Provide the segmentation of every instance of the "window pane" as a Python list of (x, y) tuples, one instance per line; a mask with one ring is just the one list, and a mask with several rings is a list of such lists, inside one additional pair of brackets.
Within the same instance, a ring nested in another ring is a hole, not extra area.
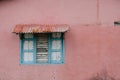
[(31, 52), (24, 52), (24, 62), (32, 62), (33, 60), (33, 53)]
[(60, 38), (61, 37), (61, 33), (52, 33), (52, 37), (55, 38)]
[(29, 50), (27, 51), (32, 50), (33, 50), (33, 41), (31, 41), (25, 40), (24, 43), (24, 50)]
[(61, 49), (61, 40), (53, 40), (52, 43), (52, 49), (58, 50)]
[(25, 35), (24, 33), (24, 38), (33, 38), (33, 34), (27, 33)]
[(52, 52), (52, 60), (56, 61), (60, 61), (61, 59), (61, 52)]

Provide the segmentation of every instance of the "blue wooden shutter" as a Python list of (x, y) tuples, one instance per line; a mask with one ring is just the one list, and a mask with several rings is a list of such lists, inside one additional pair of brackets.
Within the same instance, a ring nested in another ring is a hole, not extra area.
[(35, 48), (36, 42), (35, 44), (36, 39), (35, 41), (35, 36), (32, 34), (23, 34), (21, 40), (21, 63), (30, 64), (37, 62), (34, 60), (36, 60), (35, 58), (36, 54), (35, 56), (36, 51), (35, 53), (36, 49), (36, 46)]
[(63, 34), (61, 33), (52, 33), (50, 37), (50, 62), (53, 63), (58, 64), (63, 63), (64, 59), (63, 61)]

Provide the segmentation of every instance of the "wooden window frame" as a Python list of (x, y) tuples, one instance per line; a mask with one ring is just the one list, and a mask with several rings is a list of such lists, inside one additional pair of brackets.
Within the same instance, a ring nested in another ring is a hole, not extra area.
[[(49, 59), (48, 57), (48, 63), (37, 63), (36, 60), (36, 38), (35, 34), (32, 35), (34, 35), (32, 40), (34, 41), (34, 47), (33, 51), (34, 61), (32, 62), (24, 62), (23, 60), (23, 56), (24, 55), (23, 51), (24, 53), (23, 46), (25, 38), (23, 38), (24, 34), (20, 34), (20, 64), (63, 64), (64, 62), (64, 38), (63, 37), (64, 33), (60, 33), (62, 34), (60, 38), (52, 38), (52, 33), (47, 33), (49, 37), (48, 42), (48, 55)], [(53, 52), (55, 51), (51, 49), (53, 48), (51, 47), (52, 45), (52, 40), (60, 40), (61, 42), (61, 47), (63, 47), (59, 50), (56, 50), (55, 52), (59, 52), (57, 51), (61, 52), (61, 60), (59, 61), (53, 61), (52, 59), (52, 55), (51, 57), (52, 53)], [(30, 40), (32, 39), (27, 39)], [(40, 32), (39, 34), (41, 34)], [(46, 33), (45, 32), (45, 34), (46, 34)]]

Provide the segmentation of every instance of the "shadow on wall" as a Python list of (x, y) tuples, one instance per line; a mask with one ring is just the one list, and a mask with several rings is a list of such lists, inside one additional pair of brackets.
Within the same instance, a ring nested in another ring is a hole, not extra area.
[[(116, 76), (112, 74), (107, 72), (107, 70), (103, 70), (99, 73), (96, 73), (95, 75), (88, 79), (86, 80), (120, 80), (120, 79), (118, 79), (115, 77)], [(111, 75), (110, 76), (110, 74), (111, 74)]]
[(13, 0), (0, 0), (0, 2), (5, 1), (15, 1)]
[[(6, 7), (4, 6), (8, 5), (11, 6), (9, 4), (12, 2), (19, 1), (17, 0), (0, 0), (0, 8), (3, 7)], [(5, 9), (6, 8), (4, 8), (4, 9)]]

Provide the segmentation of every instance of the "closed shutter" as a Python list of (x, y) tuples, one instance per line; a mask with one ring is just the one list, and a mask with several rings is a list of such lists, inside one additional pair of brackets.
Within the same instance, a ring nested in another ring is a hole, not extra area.
[(36, 37), (36, 49), (37, 47), (36, 52), (37, 52), (36, 55), (36, 62), (39, 63), (48, 63), (48, 34), (37, 34)]
[(51, 45), (50, 50), (51, 48), (50, 52), (51, 50), (50, 54), (51, 52), (51, 63), (63, 63), (63, 59), (62, 61), (63, 57), (63, 38), (62, 33), (52, 33), (51, 40)]
[(22, 62), (23, 63), (34, 63), (34, 59), (35, 47), (34, 48), (35, 42), (34, 43), (35, 39), (34, 41), (34, 35), (32, 34), (25, 34), (21, 37), (23, 38), (22, 41), (22, 48), (23, 46), (22, 51), (22, 60), (21, 58)]

